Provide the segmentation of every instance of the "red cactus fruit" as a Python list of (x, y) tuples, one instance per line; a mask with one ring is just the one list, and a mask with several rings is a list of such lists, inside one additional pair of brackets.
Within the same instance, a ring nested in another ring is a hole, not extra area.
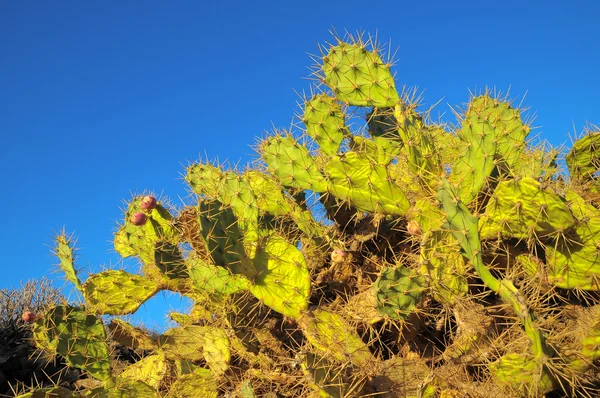
[(140, 212), (133, 214), (130, 219), (131, 223), (137, 226), (141, 226), (145, 224), (147, 221), (147, 216), (143, 213)]
[(157, 201), (155, 197), (153, 196), (147, 195), (149, 196), (144, 196), (141, 201), (141, 208), (146, 210), (150, 210), (154, 209), (157, 205)]
[(346, 258), (347, 257), (347, 253), (343, 250), (339, 249), (336, 249), (331, 252), (331, 262), (334, 263), (339, 263), (343, 262)]
[(27, 323), (34, 323), (37, 318), (36, 314), (30, 311), (25, 311), (22, 316), (23, 321)]

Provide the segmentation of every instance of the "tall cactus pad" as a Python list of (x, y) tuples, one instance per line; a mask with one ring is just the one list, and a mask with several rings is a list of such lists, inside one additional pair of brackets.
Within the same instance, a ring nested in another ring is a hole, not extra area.
[(564, 199), (548, 189), (544, 189), (540, 182), (528, 177), (517, 180), (511, 180), (499, 183), (480, 221), (480, 233), (482, 239), (491, 239), (499, 237), (528, 238), (532, 236), (545, 236), (568, 230), (575, 225), (575, 220)]
[(413, 310), (421, 298), (424, 288), (425, 283), (423, 278), (408, 268), (401, 266), (395, 268), (385, 267), (374, 285), (375, 293), (377, 300), (377, 309), (381, 314), (393, 319), (405, 319)]
[(305, 313), (299, 321), (299, 323), (305, 335), (311, 344), (319, 351), (319, 355), (330, 360), (334, 360), (343, 363), (349, 362), (357, 366), (367, 366), (373, 359), (373, 358), (367, 346), (350, 326), (346, 324), (342, 317), (329, 311), (323, 310), (317, 310), (311, 313)]
[(222, 376), (229, 368), (229, 363), (231, 358), (230, 343), (226, 331), (222, 329), (213, 327), (209, 327), (206, 331), (204, 337), (203, 355), (210, 369), (215, 376)]
[(355, 152), (348, 152), (341, 156), (335, 156), (326, 164), (325, 168), (329, 182), (328, 190), (334, 196), (342, 200), (346, 200), (361, 211), (376, 212), (385, 214), (404, 215), (411, 206), (405, 194), (392, 179), (383, 165), (377, 164), (374, 160)]
[(153, 355), (150, 355), (143, 358), (139, 361), (127, 367), (119, 376), (122, 378), (144, 382), (146, 384), (157, 390), (161, 387), (165, 378), (168, 374), (170, 366), (166, 358), (163, 354), (157, 354)]
[(517, 169), (521, 160), (521, 156), (525, 147), (525, 141), (530, 131), (530, 127), (523, 123), (519, 110), (512, 108), (508, 103), (498, 100), (492, 98), (487, 94), (472, 99), (469, 107), (468, 114), (474, 114), (494, 129), (497, 145), (497, 158), (501, 159), (510, 169)]
[(303, 311), (307, 310), (310, 291), (310, 277), (304, 256), (295, 246), (287, 242), (284, 238), (272, 235), (261, 244), (254, 259), (254, 264), (258, 273), (250, 287), (251, 293), (269, 307), (282, 314), (298, 320)]
[(326, 188), (326, 181), (320, 172), (315, 159), (311, 155), (306, 147), (299, 143), (292, 136), (285, 136), (277, 135), (267, 139), (261, 144), (260, 149), (261, 155), (268, 166), (268, 170), (277, 177), (282, 185), (298, 188), (304, 190), (311, 190), (317, 192), (325, 192)]
[(600, 131), (595, 132), (591, 132), (574, 143), (572, 148), (567, 155), (566, 160), (571, 175), (578, 177), (591, 177), (600, 170)]
[(345, 116), (340, 105), (336, 99), (324, 94), (320, 94), (315, 96), (305, 103), (305, 108), (303, 117), (303, 121), (306, 126), (306, 133), (316, 141), (323, 153), (330, 155), (336, 155), (344, 138), (348, 131), (345, 122)]
[(393, 106), (400, 101), (389, 66), (383, 62), (376, 51), (369, 51), (362, 43), (350, 44), (341, 42), (336, 46), (331, 47), (328, 54), (324, 56), (322, 68), (325, 75), (324, 81), (331, 89), (339, 100), (353, 106), (362, 106), (389, 107)]
[(494, 160), (497, 148), (497, 140), (496, 131), (492, 123), (487, 116), (482, 114), (481, 110), (477, 108), (478, 102), (474, 98), (465, 116), (459, 135), (462, 146), (462, 154), (458, 159), (452, 170), (450, 180), (458, 185), (461, 199), (466, 204), (470, 203), (478, 194), (484, 186), (487, 180), (495, 166)]
[(74, 263), (74, 251), (72, 245), (71, 239), (66, 236), (66, 234), (62, 233), (56, 237), (55, 241), (56, 241), (55, 255), (59, 258), (60, 262), (60, 266), (64, 273), (67, 279), (75, 285), (77, 289), (81, 290), (81, 283), (77, 275)]
[(142, 276), (130, 273), (120, 270), (111, 270), (90, 276), (83, 286), (83, 291), (89, 309), (99, 314), (122, 315), (133, 313), (146, 301), (159, 291), (160, 286), (157, 282)]
[(34, 326), (34, 340), (38, 346), (54, 354), (59, 354), (64, 357), (70, 366), (84, 370), (97, 379), (104, 380), (110, 376), (109, 350), (105, 341), (106, 337), (103, 323), (94, 315), (88, 314), (81, 308), (66, 306), (56, 306), (46, 313), (44, 317), (39, 319)]
[(206, 244), (207, 250), (216, 265), (228, 268), (235, 274), (242, 274), (250, 278), (255, 276), (256, 272), (247, 256), (243, 243), (243, 236), (240, 230), (237, 219), (234, 215), (231, 208), (226, 207), (216, 200), (202, 200), (199, 205), (199, 217), (201, 232)]

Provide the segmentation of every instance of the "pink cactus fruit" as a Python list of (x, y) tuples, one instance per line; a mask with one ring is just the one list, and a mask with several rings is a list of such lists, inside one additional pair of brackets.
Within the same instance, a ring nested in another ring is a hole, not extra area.
[(155, 197), (153, 196), (147, 195), (142, 198), (140, 207), (145, 210), (150, 210), (154, 209), (157, 205), (157, 201)]
[(334, 249), (331, 253), (331, 262), (334, 263), (339, 263), (343, 262), (346, 258), (347, 254), (344, 250), (340, 249)]
[(421, 226), (417, 220), (410, 220), (407, 225), (407, 233), (413, 236), (417, 236), (421, 235), (422, 231), (422, 230)]
[(24, 322), (29, 323), (34, 323), (37, 318), (36, 314), (30, 311), (26, 311), (22, 314), (22, 318)]
[(145, 224), (147, 221), (147, 216), (143, 213), (140, 212), (133, 214), (130, 219), (131, 223), (137, 226), (141, 226)]

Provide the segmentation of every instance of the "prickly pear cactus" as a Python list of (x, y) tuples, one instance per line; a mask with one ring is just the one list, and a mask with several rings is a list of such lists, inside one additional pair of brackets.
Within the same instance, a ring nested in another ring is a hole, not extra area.
[[(506, 99), (486, 91), (472, 96), (455, 125), (434, 122), (413, 99), (413, 91), (398, 92), (390, 61), (373, 40), (348, 36), (322, 48), (314, 95), (303, 102), (297, 130), (275, 132), (256, 147), (261, 161), (243, 172), (204, 162), (188, 166), (185, 178), (194, 195), (187, 206), (175, 210), (151, 195), (134, 197), (114, 238), (115, 251), (140, 262), (140, 274), (111, 269), (90, 276), (83, 282), (77, 273), (71, 240), (64, 234), (57, 238), (55, 251), (67, 279), (84, 295), (84, 307), (58, 306), (39, 318), (34, 325), (35, 344), (49, 355), (57, 355), (99, 382), (85, 392), (58, 388), (29, 393), (74, 396), (260, 397), (455, 397), (598, 396), (600, 383), (599, 372), (600, 209), (598, 171), (599, 131), (588, 131), (565, 156), (570, 175), (557, 166), (557, 150), (527, 140), (530, 129), (519, 109)], [(162, 290), (176, 291), (195, 301), (191, 312), (169, 314), (179, 325), (154, 338), (119, 317), (136, 311), (145, 301)], [(113, 363), (102, 322), (101, 315), (113, 316), (108, 327), (112, 339), (141, 352), (141, 359), (122, 370)]]

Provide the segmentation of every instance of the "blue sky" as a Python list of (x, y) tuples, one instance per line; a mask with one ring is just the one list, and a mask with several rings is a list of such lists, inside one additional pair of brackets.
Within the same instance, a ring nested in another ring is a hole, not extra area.
[[(600, 125), (600, 34), (596, 28), (600, 6), (595, 1), (452, 1), (390, 2), (318, 1), (289, 2), (115, 1), (4, 1), (0, 3), (0, 134), (2, 138), (0, 204), (3, 210), (0, 244), (3, 255), (0, 288), (19, 286), (19, 282), (50, 274), (56, 261), (50, 254), (53, 234), (64, 227), (78, 237), (79, 265), (96, 272), (103, 266), (117, 265), (119, 257), (112, 252), (112, 233), (121, 217), (119, 206), (135, 192), (149, 190), (165, 194), (177, 205), (188, 195), (181, 177), (185, 164), (205, 156), (245, 163), (252, 158), (251, 145), (273, 127), (288, 127), (296, 110), (297, 92), (309, 90), (310, 53), (317, 53), (317, 45), (333, 38), (329, 31), (364, 30), (397, 47), (396, 85), (418, 86), (424, 93), (424, 103), (430, 105), (442, 100), (435, 112), (450, 114), (448, 104), (457, 105), (468, 100), (469, 91), (490, 85), (520, 98), (527, 93), (524, 103), (536, 114), (537, 132), (554, 144), (569, 143), (568, 135), (581, 131), (587, 121)], [(184, 305), (179, 298), (159, 295), (146, 304), (135, 318), (161, 329), (166, 309)], [(52, 274), (58, 287), (64, 284), (59, 274)]]

